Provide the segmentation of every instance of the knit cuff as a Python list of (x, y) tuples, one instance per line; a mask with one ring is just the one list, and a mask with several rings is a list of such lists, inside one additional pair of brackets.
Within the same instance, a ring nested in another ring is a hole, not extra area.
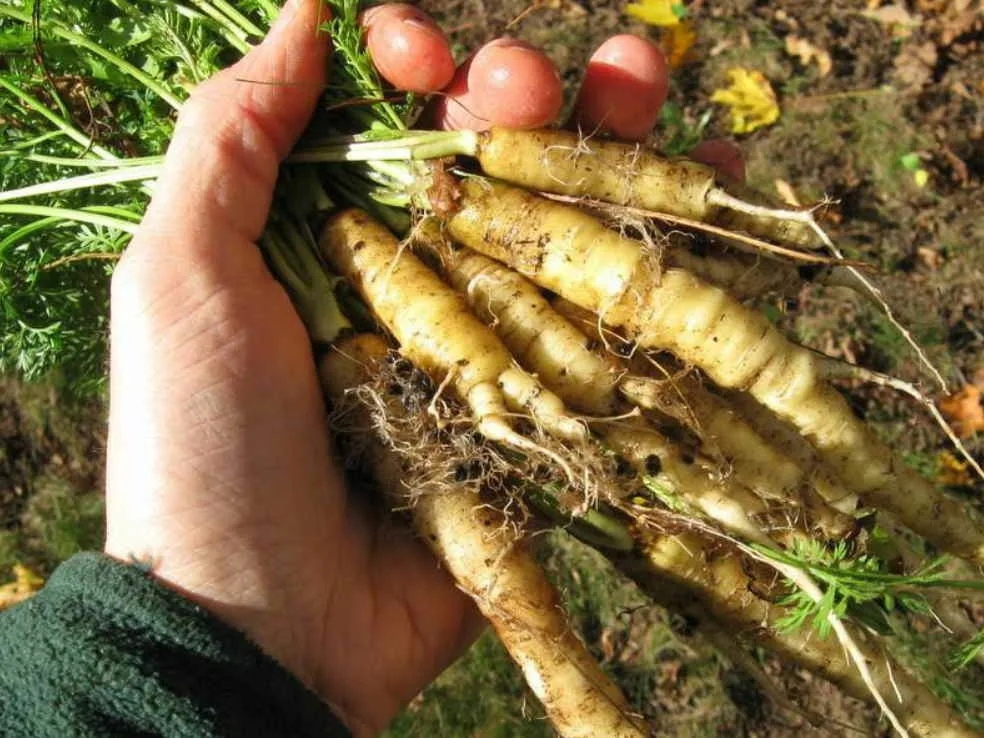
[(134, 735), (169, 736), (316, 736), (326, 738), (350, 735), (322, 701), (245, 636), (158, 582), (144, 566), (120, 563), (101, 554), (79, 554), (60, 566), (39, 594), (0, 616), (0, 734), (62, 737)]

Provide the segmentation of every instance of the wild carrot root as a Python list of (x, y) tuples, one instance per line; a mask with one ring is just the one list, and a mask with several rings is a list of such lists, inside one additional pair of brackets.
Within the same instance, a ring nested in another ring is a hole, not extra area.
[[(524, 674), (526, 681), (541, 702), (558, 733), (566, 738), (641, 738), (649, 734), (641, 721), (631, 714), (624, 696), (601, 669), (566, 622), (556, 592), (528, 550), (521, 528), (496, 508), (482, 500), (475, 487), (454, 483), (454, 470), (448, 470), (448, 478), (432, 489), (415, 489), (411, 513), (415, 529), (455, 579), (459, 587), (472, 597)], [(345, 393), (368, 381), (388, 351), (380, 337), (365, 334), (346, 341), (323, 359), (320, 372), (328, 394), (337, 403), (345, 403)], [(395, 506), (406, 507), (408, 486), (415, 486), (397, 454), (377, 438), (362, 443), (365, 464)], [(395, 418), (407, 412), (400, 402), (391, 398), (385, 405), (386, 414)], [(364, 429), (375, 426), (364, 407), (355, 425)], [(427, 472), (433, 487), (435, 470)]]
[(450, 284), (465, 297), (476, 316), (492, 327), (513, 356), (574, 410), (596, 416), (611, 416), (623, 410), (616, 388), (626, 370), (613, 357), (607, 359), (589, 350), (591, 340), (571, 327), (528, 280), (497, 262), (472, 250), (452, 246), (450, 251), (436, 251), (432, 240), (428, 248), (440, 256), (442, 272)]
[[(693, 430), (703, 443), (703, 452), (719, 461), (721, 476), (733, 474), (738, 482), (767, 500), (783, 501), (803, 509), (807, 517), (830, 539), (840, 539), (855, 530), (854, 512), (858, 503), (857, 495), (815, 458), (813, 448), (797, 434), (795, 445), (787, 435), (787, 428), (765, 409), (761, 415), (770, 421), (762, 427), (750, 422), (735, 408), (733, 399), (739, 398), (747, 405), (755, 402), (741, 393), (732, 393), (728, 399), (712, 392), (690, 371), (676, 365), (664, 367), (665, 362), (636, 354), (628, 359), (629, 370), (619, 382), (618, 391), (631, 403), (641, 408), (665, 414)], [(551, 304), (573, 327), (599, 342), (603, 340), (596, 315), (562, 298), (555, 298)], [(616, 333), (606, 339), (611, 342), (622, 340)], [(796, 453), (804, 446), (809, 449), (807, 454)]]
[(460, 209), (446, 218), (447, 231), (455, 240), (513, 267), (542, 286), (593, 312), (642, 347), (670, 350), (683, 361), (700, 367), (718, 386), (744, 390), (796, 427), (818, 450), (822, 459), (860, 494), (865, 504), (894, 512), (908, 525), (944, 550), (984, 564), (984, 527), (961, 504), (943, 495), (897, 459), (852, 412), (838, 392), (822, 380), (814, 357), (808, 350), (790, 343), (760, 314), (745, 307), (720, 290), (677, 268), (661, 271), (646, 258), (638, 243), (614, 233), (576, 208), (550, 202), (519, 189), (486, 181), (463, 181)]
[[(696, 431), (708, 448), (720, 454), (738, 480), (766, 499), (783, 500), (803, 507), (811, 518), (832, 538), (838, 538), (848, 534), (854, 527), (852, 515), (858, 504), (857, 494), (814, 458), (800, 459), (787, 454), (781, 443), (769, 430), (751, 423), (738, 412), (728, 400), (711, 392), (691, 375), (667, 380), (652, 379), (646, 384), (635, 378), (624, 383), (621, 389), (641, 407), (657, 410), (679, 401), (674, 395), (682, 396), (695, 422)], [(675, 397), (661, 400), (659, 396), (671, 394)], [(652, 389), (658, 382), (663, 388)], [(672, 389), (665, 388), (672, 383)]]
[(708, 283), (729, 291), (736, 299), (743, 300), (760, 297), (775, 292), (786, 295), (800, 288), (803, 282), (797, 267), (770, 259), (745, 257), (734, 254), (695, 255), (685, 248), (684, 237), (675, 238), (668, 244), (664, 263), (668, 266), (688, 271)]
[(472, 596), (522, 670), (528, 684), (545, 707), (555, 728), (563, 736), (601, 738), (608, 736), (633, 738), (649, 734), (640, 721), (631, 714), (627, 703), (565, 621), (557, 595), (522, 540), (512, 534), (500, 512), (483, 505), (475, 493), (428, 496), (420, 501), (415, 517), (418, 530), (445, 563), (464, 591)]
[[(442, 270), (447, 280), (466, 297), (474, 312), (493, 328), (519, 362), (536, 375), (570, 407), (579, 411), (611, 416), (626, 409), (615, 388), (642, 380), (631, 376), (618, 358), (595, 349), (602, 341), (590, 339), (556, 311), (531, 282), (501, 264), (471, 250), (458, 247), (443, 251), (430, 243), (429, 252), (441, 256)], [(742, 486), (743, 476), (723, 474), (712, 461), (701, 459), (695, 449), (685, 449), (648, 425), (642, 418), (603, 419), (592, 426), (611, 448), (632, 464), (640, 476), (648, 476), (732, 531), (752, 540), (751, 533), (759, 531), (759, 524), (749, 517), (766, 517), (768, 508), (758, 496)], [(854, 529), (853, 520), (809, 497), (800, 473), (793, 487), (772, 495), (786, 504), (791, 520), (803, 526), (818, 524), (829, 538), (841, 538)], [(767, 465), (785, 463), (780, 454), (770, 453), (763, 467), (755, 466), (756, 473), (768, 481), (767, 491), (774, 492), (775, 468)], [(716, 432), (719, 418), (727, 412), (712, 405), (714, 412), (697, 414), (698, 420), (708, 415)], [(700, 392), (706, 404), (711, 404), (707, 392)], [(735, 430), (733, 425), (721, 430), (726, 435)]]
[(514, 430), (509, 419), (510, 411), (530, 414), (550, 435), (577, 443), (587, 439), (587, 427), (568, 414), (559, 399), (518, 367), (494, 333), (472, 316), (465, 301), (409, 252), (402, 250), (394, 235), (361, 211), (347, 210), (330, 219), (323, 232), (320, 248), (338, 273), (348, 278), (382, 323), (396, 338), (404, 355), (439, 383), (449, 383), (475, 415), (477, 430), (490, 440), (500, 442), (526, 453), (540, 453), (550, 457), (573, 478), (575, 474), (564, 460)]
[(811, 247), (820, 245), (817, 236), (807, 221), (809, 213), (773, 209), (771, 217), (767, 208), (729, 196), (717, 184), (716, 173), (711, 167), (685, 159), (667, 158), (636, 145), (586, 139), (577, 133), (553, 130), (521, 131), (494, 128), (479, 135), (475, 156), (488, 175), (534, 190), (572, 196), (589, 196), (615, 204), (656, 211), (705, 222), (715, 222), (730, 217), (730, 226), (757, 236), (788, 244)]
[[(446, 279), (467, 298), (474, 311), (492, 326), (509, 350), (525, 367), (536, 374), (571, 407), (580, 410), (606, 410), (609, 415), (620, 408), (614, 386), (626, 372), (615, 357), (591, 350), (590, 340), (555, 311), (532, 283), (495, 261), (468, 249), (453, 248), (445, 253), (442, 264)], [(757, 517), (765, 518), (768, 509), (761, 499), (731, 480), (720, 480), (711, 464), (662, 435), (640, 417), (606, 418), (592, 425), (608, 447), (636, 469), (637, 474), (719, 524), (748, 540), (760, 540), (762, 533)]]
[[(783, 608), (771, 604), (754, 594), (756, 587), (745, 570), (741, 557), (725, 544), (714, 545), (693, 532), (673, 536), (640, 530), (641, 554), (617, 560), (618, 567), (657, 601), (686, 608), (695, 594), (703, 610), (710, 613), (732, 633), (739, 632), (750, 640), (818, 673), (860, 699), (870, 699), (870, 690), (852, 664), (846, 659), (841, 645), (833, 638), (821, 639), (807, 628), (785, 633), (777, 624), (784, 613)], [(978, 734), (963, 724), (950, 708), (901, 668), (893, 665), (889, 656), (855, 633), (855, 643), (863, 655), (873, 684), (908, 731), (923, 738), (970, 738)], [(678, 586), (679, 590), (667, 586), (667, 581)]]
[[(648, 386), (633, 377), (620, 388), (641, 407), (658, 410), (679, 400), (674, 397), (660, 401), (659, 390), (652, 392), (653, 383), (663, 383), (662, 394), (682, 395), (696, 424), (696, 432), (709, 448), (720, 453), (739, 481), (766, 499), (783, 500), (802, 507), (808, 519), (812, 520), (827, 537), (837, 539), (848, 535), (857, 528), (853, 515), (859, 504), (857, 493), (834, 474), (812, 454), (800, 457), (787, 452), (786, 438), (775, 433), (777, 422), (763, 426), (751, 422), (738, 411), (730, 400), (711, 392), (691, 375), (668, 380), (652, 379)], [(671, 382), (674, 386), (671, 390), (664, 387)]]

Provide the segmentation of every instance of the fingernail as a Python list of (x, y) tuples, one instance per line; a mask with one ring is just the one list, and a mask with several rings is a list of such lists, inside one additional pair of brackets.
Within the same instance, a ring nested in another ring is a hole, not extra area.
[(437, 40), (443, 41), (445, 37), (442, 31), (432, 22), (417, 18), (407, 18), (402, 21), (406, 25), (424, 32), (431, 36)]

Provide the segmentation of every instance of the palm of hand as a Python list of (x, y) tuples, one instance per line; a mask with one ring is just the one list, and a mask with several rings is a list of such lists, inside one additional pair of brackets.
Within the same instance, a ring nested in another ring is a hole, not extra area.
[(231, 237), (221, 261), (211, 258), (206, 270), (196, 261), (155, 259), (150, 270), (141, 251), (133, 251), (116, 280), (114, 334), (119, 341), (137, 333), (155, 337), (154, 366), (145, 369), (132, 365), (133, 352), (114, 360), (113, 393), (128, 394), (127, 381), (152, 381), (143, 406), (120, 408), (115, 428), (156, 427), (166, 435), (112, 439), (131, 455), (152, 460), (153, 468), (143, 470), (151, 485), (128, 489), (115, 511), (110, 532), (110, 551), (153, 555), (156, 572), (225, 619), (241, 627), (317, 692), (331, 696), (350, 724), (376, 731), (459, 647), (473, 628), (471, 608), (421, 547), (401, 530), (382, 528), (368, 506), (344, 495), (339, 471), (330, 462), (321, 397), (305, 331), (281, 287), (271, 279), (252, 243)]
[[(365, 501), (347, 493), (330, 453), (321, 396), (308, 338), (283, 289), (270, 277), (254, 244), (263, 230), (279, 165), (308, 121), (323, 81), (325, 42), (314, 33), (319, 3), (294, 0), (265, 42), (238, 65), (203, 85), (183, 109), (164, 171), (140, 232), (114, 276), (113, 300), (107, 554), (150, 559), (158, 577), (241, 630), (332, 704), (358, 735), (375, 733), (472, 638), (480, 622), (473, 607), (413, 537), (374, 516)], [(554, 75), (528, 48), (495, 44), (490, 55), (517, 54), (518, 81), (530, 85), (531, 68)], [(297, 86), (243, 85), (241, 79), (300, 80)], [(529, 123), (546, 122), (556, 111), (533, 110)], [(370, 46), (385, 36), (382, 25), (369, 31)], [(657, 101), (646, 112), (654, 119)]]

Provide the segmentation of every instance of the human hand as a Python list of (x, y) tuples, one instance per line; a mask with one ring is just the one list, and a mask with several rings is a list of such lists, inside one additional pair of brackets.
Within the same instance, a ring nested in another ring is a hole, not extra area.
[[(241, 630), (335, 708), (358, 736), (377, 733), (413, 695), (459, 654), (481, 627), (474, 608), (409, 533), (371, 515), (368, 504), (348, 492), (331, 458), (321, 395), (308, 338), (283, 289), (271, 277), (256, 246), (268, 214), (279, 165), (304, 129), (324, 85), (327, 41), (317, 33), (319, 2), (291, 0), (265, 42), (239, 63), (201, 86), (183, 108), (164, 170), (143, 224), (114, 276), (112, 306), (111, 408), (107, 485), (107, 554), (151, 560), (160, 579)], [(560, 108), (561, 83), (541, 53), (515, 42), (498, 40), (484, 47), (456, 72), (445, 40), (431, 21), (406, 5), (375, 9), (366, 19), (368, 43), (383, 73), (398, 87), (425, 90), (448, 88), (429, 115), (440, 127), (537, 126), (553, 121)], [(621, 36), (609, 42), (589, 68), (575, 118), (583, 125), (610, 127), (623, 136), (638, 138), (651, 128), (667, 87), (659, 52), (646, 42)]]

